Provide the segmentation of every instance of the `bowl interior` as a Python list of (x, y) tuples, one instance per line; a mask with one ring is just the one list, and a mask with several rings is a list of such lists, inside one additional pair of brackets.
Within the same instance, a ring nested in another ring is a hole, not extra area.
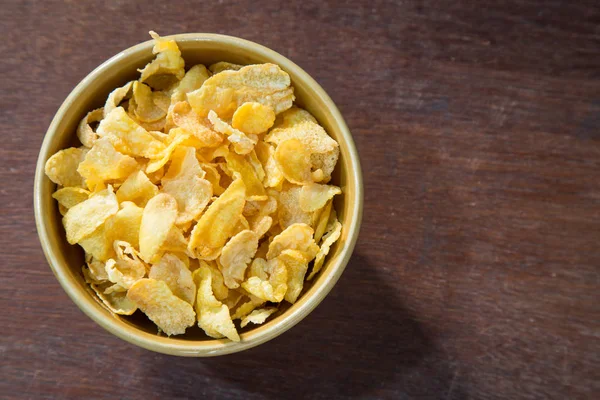
[(67, 244), (56, 202), (50, 197), (56, 186), (43, 175), (44, 162), (57, 151), (70, 146), (80, 146), (75, 133), (78, 123), (88, 111), (102, 106), (111, 90), (139, 77), (137, 70), (153, 59), (152, 42), (148, 41), (120, 53), (96, 69), (77, 86), (60, 108), (48, 131), (41, 150), (36, 173), (35, 197), (36, 219), (43, 248), (56, 276), (65, 290), (84, 312), (106, 329), (126, 340), (156, 351), (182, 355), (214, 355), (237, 351), (259, 344), (283, 332), (303, 318), (321, 301), (338, 279), (352, 252), (360, 224), (362, 197), (360, 167), (352, 139), (338, 110), (318, 84), (296, 65), (282, 56), (266, 48), (244, 40), (220, 35), (198, 34), (175, 35), (187, 68), (199, 63), (207, 65), (219, 61), (246, 64), (270, 62), (280, 65), (291, 77), (298, 105), (310, 111), (327, 131), (340, 145), (340, 158), (331, 182), (342, 187), (344, 196), (336, 196), (334, 204), (343, 227), (340, 239), (332, 248), (321, 273), (311, 282), (307, 282), (299, 300), (293, 305), (283, 302), (278, 313), (263, 325), (256, 327), (249, 326), (239, 330), (243, 341), (238, 343), (208, 338), (199, 327), (189, 328), (185, 335), (169, 338), (156, 335), (156, 326), (139, 311), (130, 317), (115, 315), (105, 308), (85, 282), (81, 274), (81, 267), (84, 263), (82, 249)]

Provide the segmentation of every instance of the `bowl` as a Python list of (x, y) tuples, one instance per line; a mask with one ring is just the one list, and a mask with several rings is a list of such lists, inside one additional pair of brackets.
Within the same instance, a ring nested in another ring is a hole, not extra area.
[(293, 306), (282, 302), (279, 312), (265, 324), (240, 330), (241, 342), (209, 338), (197, 327), (189, 328), (185, 335), (170, 337), (157, 335), (156, 327), (144, 315), (122, 316), (111, 313), (86, 284), (81, 274), (81, 267), (84, 263), (83, 252), (78, 246), (72, 246), (67, 243), (56, 203), (51, 196), (56, 186), (44, 175), (44, 166), (47, 159), (58, 150), (78, 144), (76, 130), (78, 123), (88, 111), (102, 106), (111, 90), (139, 77), (138, 68), (142, 68), (155, 57), (152, 53), (153, 41), (147, 41), (121, 52), (99, 66), (81, 81), (64, 101), (49, 126), (39, 153), (34, 184), (34, 206), (37, 230), (44, 253), (55, 276), (67, 294), (84, 313), (109, 332), (131, 343), (156, 352), (182, 356), (215, 356), (241, 351), (261, 344), (285, 332), (304, 318), (320, 303), (335, 285), (351, 257), (358, 235), (362, 217), (363, 187), (359, 158), (351, 135), (338, 109), (320, 85), (298, 66), (280, 54), (256, 43), (234, 37), (214, 34), (191, 33), (168, 36), (177, 42), (187, 67), (199, 63), (207, 65), (219, 61), (246, 64), (271, 62), (278, 65), (290, 75), (297, 99), (297, 104), (311, 112), (340, 146), (340, 158), (331, 181), (343, 188), (343, 196), (337, 196), (334, 204), (343, 225), (340, 240), (333, 246), (322, 270), (312, 282), (307, 282), (301, 296)]

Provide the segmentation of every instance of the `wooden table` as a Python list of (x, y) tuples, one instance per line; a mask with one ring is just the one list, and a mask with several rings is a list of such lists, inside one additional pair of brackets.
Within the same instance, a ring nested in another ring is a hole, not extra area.
[[(253, 1), (167, 2), (154, 6), (144, 1), (6, 1), (0, 11), (0, 125), (1, 129), (0, 278), (0, 398), (179, 398), (284, 399), (288, 398), (491, 399), (591, 399), (600, 396), (600, 64), (600, 4), (596, 1), (385, 1), (326, 2), (306, 0), (286, 6)], [(186, 359), (151, 353), (117, 339), (88, 319), (65, 295), (46, 264), (37, 238), (32, 209), (32, 183), (37, 153), (52, 116), (73, 87), (96, 66), (120, 50), (147, 39), (150, 28), (162, 34), (199, 31), (231, 34), (259, 42), (291, 58), (321, 83), (341, 109), (354, 136), (361, 157), (365, 181), (364, 223), (356, 251), (344, 275), (327, 299), (305, 321), (272, 342), (240, 354), (213, 359)]]

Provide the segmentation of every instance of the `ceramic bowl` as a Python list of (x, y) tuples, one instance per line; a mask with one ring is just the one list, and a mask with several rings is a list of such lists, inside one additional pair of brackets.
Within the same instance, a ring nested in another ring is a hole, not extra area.
[(234, 37), (212, 34), (182, 34), (169, 37), (176, 40), (188, 67), (198, 63), (207, 65), (221, 60), (239, 64), (270, 63), (277, 64), (290, 75), (297, 99), (297, 104), (311, 112), (340, 146), (340, 158), (332, 179), (333, 183), (342, 187), (344, 195), (336, 197), (334, 204), (343, 227), (340, 239), (333, 247), (320, 274), (307, 284), (298, 300), (293, 306), (283, 302), (280, 311), (265, 324), (240, 330), (241, 341), (236, 343), (225, 339), (218, 340), (207, 337), (198, 327), (189, 328), (185, 335), (171, 337), (159, 336), (153, 323), (139, 312), (129, 317), (112, 314), (95, 295), (82, 278), (81, 267), (84, 262), (82, 249), (67, 243), (56, 203), (51, 196), (56, 186), (44, 175), (44, 166), (47, 159), (58, 150), (78, 144), (75, 131), (79, 121), (88, 111), (102, 106), (111, 90), (139, 77), (137, 70), (153, 59), (152, 41), (144, 42), (119, 53), (98, 67), (80, 82), (64, 101), (48, 128), (38, 158), (34, 187), (34, 205), (37, 229), (42, 247), (49, 264), (59, 282), (67, 294), (83, 312), (105, 329), (124, 340), (153, 351), (180, 356), (213, 356), (241, 351), (261, 344), (285, 332), (304, 318), (324, 299), (338, 280), (351, 257), (360, 228), (363, 202), (363, 190), (360, 163), (352, 137), (337, 107), (319, 84), (297, 65), (278, 53), (258, 44)]

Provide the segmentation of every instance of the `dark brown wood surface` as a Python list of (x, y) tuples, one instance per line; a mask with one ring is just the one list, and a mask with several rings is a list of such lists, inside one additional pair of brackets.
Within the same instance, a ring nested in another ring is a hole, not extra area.
[[(514, 0), (280, 2), (234, 1), (177, 2), (123, 1), (11, 1), (0, 5), (0, 163), (0, 398), (180, 398), (283, 399), (287, 398), (490, 399), (592, 399), (600, 397), (600, 7), (598, 1)], [(299, 325), (273, 341), (243, 353), (212, 359), (184, 359), (152, 353), (121, 341), (90, 321), (65, 295), (47, 265), (38, 242), (32, 210), (32, 184), (38, 149), (51, 118), (75, 84), (105, 59), (145, 39), (150, 28), (165, 34), (188, 32), (215, 32), (238, 36), (264, 44), (294, 60), (322, 84), (340, 108), (354, 136), (361, 158), (365, 181), (364, 223), (356, 250), (341, 280), (321, 305)]]

